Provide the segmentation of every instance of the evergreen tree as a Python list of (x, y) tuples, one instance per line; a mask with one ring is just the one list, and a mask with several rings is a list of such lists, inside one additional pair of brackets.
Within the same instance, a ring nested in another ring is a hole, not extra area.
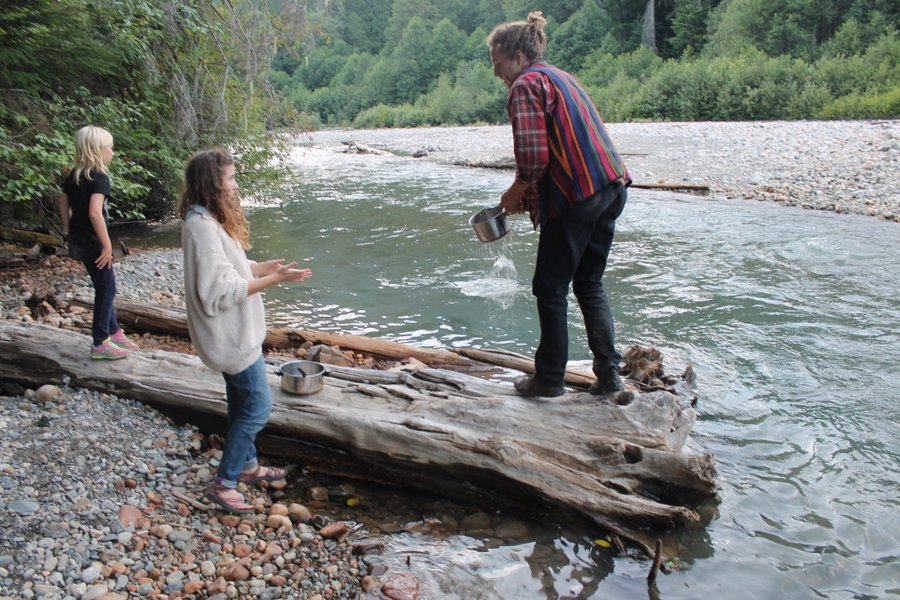
[(689, 48), (696, 52), (701, 51), (707, 42), (707, 21), (710, 7), (702, 0), (675, 0), (672, 21), (672, 35), (668, 40), (670, 51), (673, 56), (682, 56)]
[(391, 16), (392, 0), (344, 0), (344, 6), (340, 18), (338, 31), (343, 40), (358, 51), (377, 54), (385, 44), (385, 30)]
[(577, 11), (565, 22), (553, 31), (553, 35), (549, 36), (549, 43), (547, 53), (548, 59), (561, 68), (571, 71), (576, 71), (580, 69), (588, 55), (599, 47), (604, 36), (607, 32), (606, 16), (595, 0), (586, 0), (581, 8)]
[(439, 21), (444, 16), (443, 11), (437, 0), (393, 0), (391, 15), (385, 31), (386, 42), (383, 50), (392, 51), (397, 46), (403, 36), (408, 25), (413, 18), (418, 18), (424, 25), (431, 26)]

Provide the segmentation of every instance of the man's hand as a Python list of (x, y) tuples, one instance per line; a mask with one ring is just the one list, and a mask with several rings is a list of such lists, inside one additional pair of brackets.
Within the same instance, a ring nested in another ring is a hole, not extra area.
[(505, 210), (508, 214), (516, 214), (525, 212), (526, 209), (524, 199), (524, 195), (527, 188), (526, 184), (521, 183), (515, 180), (506, 191), (502, 194), (500, 202), (500, 207)]

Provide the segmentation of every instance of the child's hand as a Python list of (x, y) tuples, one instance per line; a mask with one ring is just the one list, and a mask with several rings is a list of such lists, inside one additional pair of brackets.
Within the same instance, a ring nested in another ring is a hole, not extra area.
[(265, 277), (273, 274), (279, 282), (289, 281), (298, 282), (310, 277), (313, 272), (309, 269), (293, 269), (298, 263), (294, 261), (285, 265), (284, 259), (272, 259), (267, 261), (254, 263), (253, 270), (255, 276)]
[(312, 270), (307, 268), (303, 269), (296, 269), (292, 268), (298, 263), (293, 262), (286, 265), (280, 265), (276, 273), (282, 281), (300, 282), (306, 279), (312, 275)]
[(285, 259), (274, 259), (262, 262), (257, 262), (252, 270), (255, 276), (267, 276), (275, 273), (282, 265)]
[(100, 256), (95, 260), (95, 264), (98, 269), (103, 269), (111, 267), (113, 257), (112, 252), (112, 246), (107, 246), (109, 247), (104, 246), (101, 250)]

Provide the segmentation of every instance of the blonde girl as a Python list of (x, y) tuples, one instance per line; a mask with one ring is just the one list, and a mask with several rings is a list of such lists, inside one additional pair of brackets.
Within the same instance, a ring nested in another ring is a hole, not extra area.
[(100, 127), (89, 125), (77, 130), (75, 162), (64, 181), (58, 202), (64, 233), (68, 238), (69, 256), (82, 261), (89, 274), (95, 291), (92, 330), (92, 347), (90, 353), (91, 359), (121, 359), (138, 346), (124, 335), (116, 319), (114, 303), (116, 284), (113, 268), (112, 245), (107, 227), (108, 215), (107, 201), (110, 191), (108, 166), (113, 156), (113, 138), (109, 131)]
[(195, 153), (187, 162), (184, 190), (177, 209), (184, 222), (182, 231), (185, 300), (190, 337), (201, 360), (211, 369), (221, 372), (225, 381), (228, 407), (228, 429), (217, 475), (207, 491), (208, 498), (227, 511), (235, 513), (251, 512), (253, 508), (236, 489), (238, 482), (251, 483), (281, 479), (286, 475), (283, 469), (259, 465), (254, 440), (269, 418), (272, 404), (262, 348), (266, 327), (263, 303), (259, 292), (282, 282), (300, 282), (312, 274), (309, 269), (295, 269), (296, 261), (285, 265), (283, 259), (255, 262), (248, 259), (244, 251), (249, 248), (249, 229), (240, 203), (233, 159), (226, 150), (214, 148)]

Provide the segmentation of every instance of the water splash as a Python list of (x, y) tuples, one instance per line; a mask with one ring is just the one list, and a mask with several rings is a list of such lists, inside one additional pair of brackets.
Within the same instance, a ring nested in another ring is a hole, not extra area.
[(484, 271), (468, 273), (472, 278), (454, 283), (464, 296), (489, 298), (498, 302), (504, 307), (510, 306), (515, 296), (521, 289), (519, 282), (517, 269), (506, 244), (506, 238), (490, 243), (480, 244), (480, 256), (486, 266)]
[(490, 275), (495, 278), (507, 279), (514, 280), (518, 280), (518, 273), (515, 264), (510, 256), (504, 254), (501, 249), (500, 252), (493, 264), (490, 270)]

